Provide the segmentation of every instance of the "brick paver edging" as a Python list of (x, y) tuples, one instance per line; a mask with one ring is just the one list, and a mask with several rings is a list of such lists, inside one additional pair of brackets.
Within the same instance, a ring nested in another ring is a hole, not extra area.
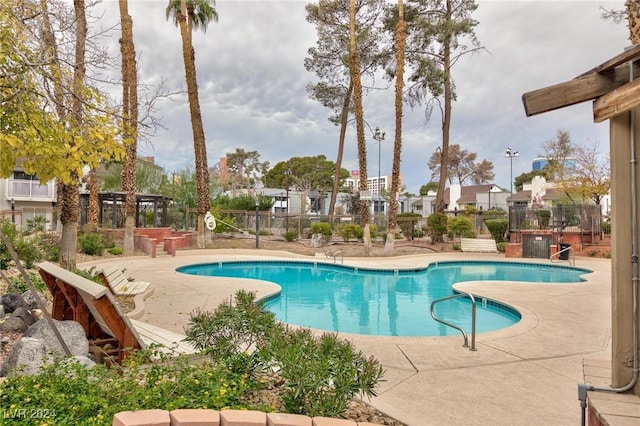
[(171, 411), (156, 409), (151, 410), (127, 411), (117, 413), (114, 417), (112, 425), (117, 426), (251, 426), (380, 426), (374, 423), (364, 422), (355, 422), (350, 420), (322, 417), (311, 417), (302, 415), (281, 413), (267, 413), (249, 410), (224, 410), (220, 411), (208, 409), (179, 409)]

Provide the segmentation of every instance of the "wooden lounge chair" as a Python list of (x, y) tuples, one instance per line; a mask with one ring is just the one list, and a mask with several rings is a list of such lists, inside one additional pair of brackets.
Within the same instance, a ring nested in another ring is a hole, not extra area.
[(90, 343), (90, 350), (98, 357), (105, 356), (119, 363), (127, 356), (130, 350), (143, 349), (152, 343), (157, 343), (178, 353), (191, 354), (196, 352), (192, 346), (183, 341), (184, 335), (129, 319), (121, 310), (113, 295), (108, 288), (71, 272), (50, 262), (45, 262), (38, 265), (40, 274), (48, 287), (53, 297), (52, 318), (59, 320), (72, 320), (81, 324)]
[(498, 253), (497, 246), (495, 240), (491, 239), (467, 238), (461, 238), (461, 251), (464, 252), (494, 253)]
[(148, 291), (150, 287), (150, 283), (145, 281), (131, 281), (124, 273), (124, 269), (117, 266), (110, 266), (98, 272), (100, 278), (103, 282), (111, 291), (114, 295), (123, 296), (134, 296)]

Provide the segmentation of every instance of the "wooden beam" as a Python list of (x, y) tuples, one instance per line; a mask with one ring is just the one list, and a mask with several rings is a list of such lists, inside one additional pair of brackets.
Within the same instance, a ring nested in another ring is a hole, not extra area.
[(592, 73), (601, 73), (605, 71), (613, 69), (624, 63), (631, 61), (636, 61), (640, 55), (640, 45), (633, 45), (633, 46), (625, 50), (620, 54), (589, 71), (577, 77), (579, 78), (585, 76)]
[[(612, 69), (607, 69), (600, 72), (590, 72), (590, 73), (569, 81), (526, 93), (522, 97), (526, 115), (530, 116), (554, 110), (587, 101), (593, 100), (629, 82), (629, 68), (626, 66), (622, 66)], [(640, 76), (640, 65), (634, 62), (634, 75)]]
[(615, 90), (600, 97), (594, 102), (593, 107), (594, 121), (597, 123), (610, 119), (620, 114), (628, 111), (640, 105), (640, 78), (624, 85)]

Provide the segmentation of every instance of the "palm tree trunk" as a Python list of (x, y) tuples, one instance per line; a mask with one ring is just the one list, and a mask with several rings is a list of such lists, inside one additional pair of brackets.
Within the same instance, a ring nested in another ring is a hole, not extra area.
[(635, 45), (640, 44), (640, 3), (636, 0), (626, 0), (625, 4), (627, 12), (628, 28), (629, 28), (630, 36), (629, 38), (632, 44)]
[(337, 199), (337, 194), (339, 189), (340, 173), (342, 166), (342, 162), (344, 150), (344, 143), (346, 135), (346, 130), (348, 122), (349, 110), (350, 103), (353, 91), (353, 84), (351, 80), (345, 97), (341, 114), (341, 127), (340, 131), (338, 152), (337, 154), (335, 171), (332, 196), (331, 197), (328, 215), (329, 217), (329, 222), (332, 223), (335, 210), (335, 206)]
[(88, 214), (87, 223), (93, 227), (97, 229), (98, 225), (98, 212), (99, 208), (98, 185), (97, 169), (94, 167), (89, 170), (89, 197)]
[[(60, 262), (62, 267), (75, 270), (76, 264), (79, 199), (79, 177), (74, 172), (72, 182), (68, 184), (63, 184), (62, 191), (63, 204), (61, 210), (61, 222), (63, 227), (61, 243)], [(72, 126), (74, 133), (80, 133), (82, 128), (83, 114), (83, 98), (84, 80), (86, 72), (85, 61), (85, 54), (87, 29), (85, 5), (84, 0), (74, 0), (74, 5), (76, 28), (75, 58), (73, 87), (72, 116), (74, 122)]]
[[(356, 44), (355, 19), (356, 19), (355, 8), (355, 0), (350, 0), (350, 74), (354, 92), (354, 101), (356, 124), (358, 151), (360, 175), (360, 191), (367, 191), (367, 156), (364, 132), (364, 124), (362, 98), (362, 91), (360, 71), (360, 62)], [(363, 228), (364, 256), (367, 257), (371, 255), (372, 249), (372, 245), (369, 222), (370, 220), (368, 200), (361, 200), (361, 220)]]
[(126, 158), (122, 170), (121, 179), (122, 189), (126, 192), (125, 211), (125, 228), (123, 248), (124, 253), (133, 253), (135, 249), (134, 244), (135, 215), (136, 207), (136, 175), (137, 153), (137, 127), (138, 113), (137, 90), (137, 71), (133, 38), (132, 20), (128, 12), (128, 0), (119, 0), (119, 4), (122, 36), (121, 43), (123, 94), (123, 137), (126, 147)]
[[(194, 150), (197, 198), (197, 246), (203, 249), (208, 241), (205, 241), (205, 235), (204, 216), (210, 208), (210, 194), (205, 135), (204, 133), (198, 94), (195, 60), (195, 52), (192, 43), (190, 27), (187, 22), (187, 11), (186, 0), (181, 0), (181, 13), (178, 19), (181, 34), (183, 49), (183, 57), (185, 68), (185, 74), (190, 110), (191, 122), (194, 141)], [(210, 240), (210, 233), (206, 234)]]
[(390, 256), (393, 252), (395, 240), (395, 235), (397, 232), (397, 221), (399, 186), (401, 153), (402, 149), (402, 125), (404, 74), (404, 62), (406, 39), (406, 24), (404, 18), (404, 13), (403, 0), (398, 0), (398, 9), (399, 17), (396, 32), (396, 80), (395, 103), (395, 126), (394, 153), (392, 170), (391, 193), (388, 216), (387, 235), (383, 255)]

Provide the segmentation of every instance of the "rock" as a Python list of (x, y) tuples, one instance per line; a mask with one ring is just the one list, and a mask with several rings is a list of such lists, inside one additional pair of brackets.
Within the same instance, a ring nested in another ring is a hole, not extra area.
[(311, 238), (310, 246), (314, 248), (318, 248), (323, 246), (325, 244), (325, 240), (323, 234), (313, 234)]
[[(86, 356), (89, 350), (89, 343), (86, 337), (84, 330), (80, 324), (74, 321), (64, 321), (52, 320), (62, 336), (72, 355), (79, 356)], [(25, 332), (24, 337), (32, 337), (42, 339), (46, 341), (48, 349), (52, 349), (64, 355), (64, 351), (53, 331), (50, 327), (46, 319), (40, 319)]]
[(0, 377), (4, 377), (11, 373), (21, 375), (34, 375), (39, 373), (40, 369), (45, 362), (49, 362), (50, 357), (47, 356), (47, 350), (44, 340), (27, 337), (22, 337), (13, 348), (11, 353), (5, 363), (0, 368)]
[(31, 311), (26, 308), (22, 307), (18, 307), (13, 313), (12, 317), (16, 317), (20, 318), (24, 321), (27, 326), (27, 328), (34, 324), (38, 319)]
[[(0, 376), (5, 376), (11, 373), (26, 375), (37, 374), (43, 366), (53, 361), (54, 357), (64, 356), (64, 351), (46, 319), (41, 319), (28, 328), (21, 338), (12, 349), (11, 353), (0, 369)], [(89, 344), (82, 327), (79, 323), (72, 321), (61, 321), (53, 320), (56, 326), (73, 356), (80, 362), (86, 365), (93, 365), (91, 360), (87, 358)]]
[(0, 297), (0, 304), (4, 306), (5, 313), (11, 313), (19, 307), (24, 307), (23, 302), (17, 294), (11, 293), (13, 294), (5, 294)]
[[(22, 294), (22, 296), (24, 300), (27, 304), (28, 309), (33, 309), (40, 308), (35, 297), (31, 291), (27, 291)], [(46, 304), (46, 298), (43, 293), (39, 292), (38, 293), (38, 297), (39, 296), (41, 301)]]
[(26, 331), (31, 325), (35, 323), (36, 319), (27, 309), (23, 307), (18, 307), (13, 313), (13, 314), (0, 323), (0, 331), (7, 332), (12, 332), (21, 333)]

